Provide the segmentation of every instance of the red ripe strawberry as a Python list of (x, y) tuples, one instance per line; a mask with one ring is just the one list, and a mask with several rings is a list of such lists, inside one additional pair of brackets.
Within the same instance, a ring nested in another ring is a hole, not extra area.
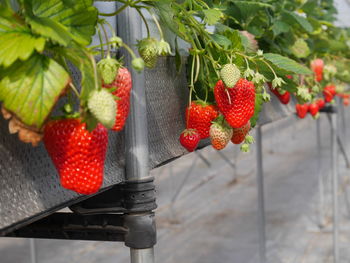
[(326, 102), (330, 102), (334, 99), (333, 98), (336, 94), (336, 87), (333, 85), (329, 85), (325, 87), (323, 91), (323, 96), (324, 94), (325, 100)]
[(247, 121), (249, 122), (242, 127), (240, 128), (233, 128), (233, 134), (231, 140), (231, 142), (235, 144), (239, 144), (243, 142), (251, 127), (250, 121)]
[(100, 123), (91, 133), (86, 128), (86, 124), (77, 119), (63, 119), (50, 121), (45, 127), (43, 140), (47, 151), (51, 158), (59, 174), (62, 187), (75, 191), (81, 194), (91, 194), (97, 192), (101, 186), (103, 181), (104, 167), (104, 163), (107, 149), (108, 137), (107, 129)]
[(117, 131), (121, 131), (124, 127), (126, 120), (128, 116), (130, 104), (130, 92), (132, 88), (132, 80), (131, 75), (127, 68), (120, 67), (114, 81), (110, 85), (104, 84), (103, 85), (104, 88), (112, 88), (116, 90), (111, 93), (120, 99), (116, 100), (117, 105), (116, 120), (114, 126), (111, 130)]
[(308, 106), (309, 108), (308, 104), (296, 104), (296, 112), (299, 118), (304, 118), (306, 115), (308, 111)]
[(209, 132), (211, 124), (211, 123), (214, 119), (218, 117), (218, 112), (215, 106), (206, 104), (204, 102), (200, 101), (192, 101), (190, 106), (186, 108), (186, 112), (185, 114), (187, 126), (188, 129), (196, 129), (200, 135), (200, 139), (204, 139), (209, 137)]
[(182, 146), (188, 150), (189, 152), (193, 152), (197, 147), (200, 140), (200, 136), (197, 130), (193, 129), (185, 129), (181, 134), (179, 139)]
[(273, 89), (271, 83), (267, 83), (270, 89), (276, 96), (280, 101), (283, 104), (288, 104), (290, 100), (291, 95), (290, 94), (288, 91), (284, 91), (284, 92), (282, 95), (280, 92), (277, 88)]
[(343, 105), (348, 106), (350, 103), (350, 99), (348, 97), (344, 97), (343, 101)]
[(315, 78), (317, 82), (320, 82), (323, 78), (323, 73), (324, 63), (322, 59), (316, 59), (312, 61), (311, 62), (311, 68), (314, 73), (315, 73)]
[(317, 106), (318, 104), (319, 109), (322, 109), (325, 105), (325, 100), (321, 98), (320, 98), (316, 100)]
[(318, 102), (314, 102), (310, 104), (309, 105), (308, 110), (312, 116), (316, 116), (319, 111), (319, 107), (317, 103)]
[(233, 88), (226, 88), (222, 81), (220, 79), (214, 88), (214, 93), (215, 99), (219, 109), (220, 110), (231, 127), (235, 128), (239, 128), (245, 125), (248, 121), (254, 114), (255, 100), (255, 90), (253, 82), (251, 82), (245, 79), (241, 78), (236, 84)]

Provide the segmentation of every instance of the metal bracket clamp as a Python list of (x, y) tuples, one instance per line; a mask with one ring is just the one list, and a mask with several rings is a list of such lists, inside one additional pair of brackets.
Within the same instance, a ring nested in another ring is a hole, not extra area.
[(336, 106), (330, 105), (328, 105), (326, 106), (321, 109), (320, 110), (321, 113), (331, 113), (329, 114), (337, 113), (337, 111), (338, 111)]
[(126, 246), (136, 249), (143, 249), (153, 247), (156, 243), (156, 230), (154, 213), (125, 215), (120, 214), (100, 215), (79, 215), (72, 213), (54, 213), (54, 214), (8, 234), (7, 237), (43, 238), (48, 239), (86, 240), (105, 241), (118, 241), (125, 242)]
[(73, 212), (84, 215), (108, 213), (139, 213), (148, 212), (156, 209), (155, 187), (153, 183), (154, 179), (153, 177), (147, 177), (149, 178), (139, 180), (129, 181), (119, 184), (104, 192), (79, 203), (70, 207)]

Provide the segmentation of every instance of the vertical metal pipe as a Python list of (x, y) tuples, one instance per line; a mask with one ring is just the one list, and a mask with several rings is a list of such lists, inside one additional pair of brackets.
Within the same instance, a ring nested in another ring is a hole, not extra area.
[(131, 247), (130, 252), (131, 262), (134, 263), (145, 263), (154, 262), (154, 252), (153, 248), (141, 249), (132, 249)]
[(322, 156), (321, 151), (321, 132), (320, 123), (320, 119), (319, 117), (316, 121), (316, 141), (317, 147), (316, 145), (317, 151), (317, 168), (318, 180), (319, 200), (319, 221), (318, 223), (320, 228), (323, 228), (324, 224), (324, 181), (321, 167), (322, 163), (321, 160)]
[[(135, 71), (131, 66), (131, 58), (129, 54), (124, 53), (124, 60), (130, 70), (132, 75), (133, 85), (131, 96), (130, 111), (126, 127), (125, 139), (126, 143), (126, 180), (136, 180), (145, 178), (149, 176), (149, 158), (148, 145), (147, 122), (147, 109), (146, 104), (145, 81), (144, 73)], [(128, 8), (118, 15), (118, 24), (119, 28), (118, 33), (125, 42), (137, 52), (136, 48), (134, 48), (137, 40), (142, 38), (142, 22), (140, 17), (136, 10), (132, 8)]]
[[(124, 53), (124, 60), (131, 71), (133, 82), (133, 87), (131, 95), (130, 111), (126, 127), (125, 139), (126, 149), (126, 181), (146, 179), (149, 176), (149, 154), (148, 143), (147, 110), (146, 103), (145, 80), (144, 73), (136, 72), (131, 66), (131, 58), (129, 54)], [(135, 45), (138, 39), (142, 39), (142, 22), (140, 16), (134, 8), (128, 8), (118, 15), (117, 25), (118, 29), (118, 34), (123, 40), (126, 43), (136, 51)], [(136, 249), (130, 248), (131, 263), (154, 263), (154, 253), (153, 248), (141, 249)]]
[(339, 216), (338, 183), (338, 176), (337, 157), (338, 153), (337, 144), (337, 121), (336, 112), (330, 115), (331, 121), (331, 157), (332, 179), (332, 192), (333, 214), (333, 250), (334, 262), (337, 263), (339, 262), (339, 243), (338, 245), (339, 237)]
[(258, 215), (257, 219), (258, 223), (259, 245), (259, 249), (260, 263), (266, 263), (266, 241), (265, 224), (265, 220), (264, 187), (263, 168), (262, 145), (262, 130), (261, 126), (257, 126), (256, 133), (256, 147), (257, 169), (257, 179), (258, 201)]
[(35, 239), (31, 238), (29, 239), (30, 249), (30, 253), (31, 263), (37, 263), (37, 255), (36, 244)]

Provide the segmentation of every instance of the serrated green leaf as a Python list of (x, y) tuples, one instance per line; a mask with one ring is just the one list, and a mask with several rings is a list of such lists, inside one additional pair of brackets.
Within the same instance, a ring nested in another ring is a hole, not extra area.
[(35, 128), (40, 129), (45, 120), (48, 116), (60, 95), (70, 80), (69, 75), (64, 68), (52, 59), (42, 55), (34, 54), (26, 62), (18, 61), (0, 73), (1, 82), (0, 83), (0, 101), (3, 101), (4, 107), (12, 112), (24, 123)]
[(258, 93), (255, 97), (255, 103), (254, 114), (252, 118), (250, 119), (251, 127), (255, 127), (259, 118), (259, 115), (262, 109), (263, 103), (264, 105), (263, 94)]
[(18, 59), (25, 60), (29, 58), (35, 50), (39, 52), (43, 51), (45, 44), (45, 40), (44, 38), (32, 35), (30, 30), (19, 17), (16, 16), (13, 12), (3, 7), (0, 11), (0, 65), (7, 67), (14, 63)]
[(297, 22), (305, 31), (309, 33), (313, 32), (313, 28), (311, 24), (309, 23), (307, 19), (293, 12), (288, 11), (284, 10), (283, 13), (286, 23), (291, 25), (294, 23), (292, 22)]
[(293, 60), (286, 57), (282, 56), (278, 54), (270, 53), (266, 53), (263, 57), (272, 63), (276, 66), (284, 70), (295, 73), (296, 74), (312, 74), (312, 72), (306, 67), (300, 64)]
[[(69, 36), (82, 45), (90, 45), (92, 36), (95, 34), (95, 26), (97, 22), (98, 13), (97, 9), (93, 6), (93, 1), (89, 0), (63, 1), (59, 0), (30, 0), (31, 4), (31, 11), (34, 17), (36, 17), (35, 22), (40, 24), (42, 29), (45, 25), (52, 31), (47, 32), (45, 36), (52, 38), (56, 41), (58, 39), (65, 40), (64, 43), (68, 40), (68, 35), (63, 29), (67, 30), (69, 32)], [(43, 31), (38, 28), (33, 27), (33, 29)], [(60, 34), (60, 38), (56, 36)], [(57, 28), (58, 32), (55, 32)]]
[(205, 18), (205, 22), (210, 25), (213, 25), (217, 23), (223, 15), (223, 14), (220, 10), (216, 9), (206, 9), (202, 10), (204, 14)]

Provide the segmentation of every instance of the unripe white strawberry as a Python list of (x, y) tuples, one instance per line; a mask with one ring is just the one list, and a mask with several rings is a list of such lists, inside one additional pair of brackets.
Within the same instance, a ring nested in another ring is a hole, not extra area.
[(101, 60), (97, 63), (97, 67), (105, 84), (111, 84), (115, 79), (117, 73), (120, 66), (120, 62), (118, 60), (111, 58), (106, 58)]
[(88, 101), (88, 108), (95, 118), (103, 125), (107, 128), (112, 128), (114, 125), (116, 117), (116, 104), (114, 96), (109, 92), (105, 89), (100, 89), (102, 90), (96, 90), (92, 92)]
[(217, 150), (220, 150), (226, 147), (232, 137), (233, 133), (233, 129), (225, 122), (223, 124), (217, 123), (216, 122), (211, 125), (210, 130), (209, 132), (212, 146)]
[(233, 88), (237, 82), (241, 77), (241, 73), (237, 66), (233, 64), (225, 64), (220, 71), (220, 76), (226, 87), (231, 88)]

